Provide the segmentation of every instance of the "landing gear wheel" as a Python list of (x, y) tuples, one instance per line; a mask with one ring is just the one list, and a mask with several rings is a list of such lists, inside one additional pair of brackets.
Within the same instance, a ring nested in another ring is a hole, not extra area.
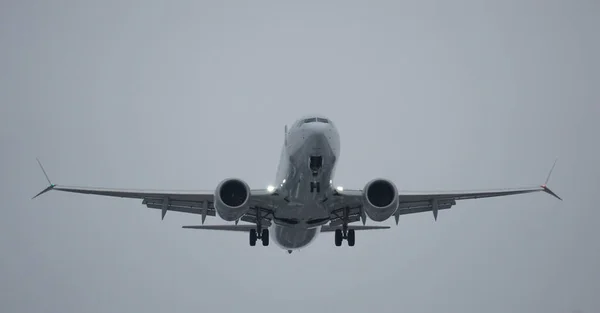
[(249, 240), (250, 246), (254, 246), (256, 245), (257, 237), (257, 231), (255, 229), (251, 229), (250, 232), (249, 236)]
[(348, 240), (348, 245), (352, 247), (353, 246), (355, 245), (355, 231), (354, 229), (350, 229), (349, 231), (348, 229), (347, 242)]
[(310, 192), (312, 193), (316, 191), (318, 193), (320, 193), (320, 182), (310, 182)]
[(335, 245), (339, 247), (342, 243), (343, 237), (341, 229), (336, 229), (335, 232)]
[(262, 231), (261, 238), (263, 247), (264, 246), (268, 246), (269, 244), (269, 230), (267, 229), (263, 229)]

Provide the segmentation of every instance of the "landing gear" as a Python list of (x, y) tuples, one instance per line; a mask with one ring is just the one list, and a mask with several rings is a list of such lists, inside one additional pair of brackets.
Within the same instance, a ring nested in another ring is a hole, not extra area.
[(343, 240), (343, 236), (342, 231), (341, 229), (336, 229), (335, 232), (335, 245), (337, 246), (341, 246)]
[(258, 239), (261, 239), (263, 247), (264, 246), (268, 246), (269, 244), (269, 230), (267, 229), (262, 229), (259, 236), (259, 234), (256, 229), (251, 229), (249, 233), (249, 242), (250, 246), (255, 246)]
[(353, 246), (355, 245), (355, 231), (354, 229), (350, 229), (348, 232), (347, 237), (348, 245), (352, 247)]
[(323, 165), (323, 160), (322, 156), (310, 156), (309, 161), (309, 166), (312, 172), (313, 176), (317, 176), (319, 172)]
[(312, 193), (316, 191), (318, 193), (320, 193), (320, 182), (310, 182), (310, 192)]
[(255, 229), (251, 229), (250, 232), (249, 240), (250, 246), (254, 246), (256, 245), (257, 237), (257, 231)]
[(349, 208), (345, 207), (344, 210), (342, 219), (343, 219), (342, 229), (335, 229), (335, 246), (341, 246), (343, 240), (346, 239), (348, 242), (348, 246), (355, 246), (355, 229), (348, 229), (349, 217), (348, 219), (349, 213)]
[(256, 210), (257, 224), (255, 229), (251, 229), (249, 233), (249, 242), (250, 246), (255, 246), (258, 239), (261, 239), (263, 247), (264, 246), (268, 246), (269, 244), (269, 229), (267, 228), (263, 228), (262, 225), (262, 216), (258, 207), (254, 209)]
[(340, 246), (342, 245), (342, 240), (346, 239), (348, 243), (348, 246), (352, 246), (351, 247), (355, 245), (355, 230), (351, 229), (343, 231), (342, 229), (336, 229), (335, 232), (335, 245), (339, 247)]
[(263, 247), (264, 246), (268, 246), (269, 244), (269, 230), (267, 229), (263, 229), (262, 232), (261, 238)]

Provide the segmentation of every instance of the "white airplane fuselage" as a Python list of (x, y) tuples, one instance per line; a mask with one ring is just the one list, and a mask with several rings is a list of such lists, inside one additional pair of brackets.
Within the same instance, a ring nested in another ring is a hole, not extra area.
[(334, 191), (333, 182), (336, 164), (340, 151), (340, 140), (338, 131), (331, 121), (323, 117), (317, 117), (311, 116), (297, 121), (286, 133), (275, 181), (277, 192), (287, 198), (286, 203), (278, 207), (269, 231), (270, 237), (277, 245), (286, 250), (295, 250), (306, 246), (315, 240), (321, 229), (321, 226), (329, 222), (330, 213), (332, 209), (323, 200), (330, 198)]

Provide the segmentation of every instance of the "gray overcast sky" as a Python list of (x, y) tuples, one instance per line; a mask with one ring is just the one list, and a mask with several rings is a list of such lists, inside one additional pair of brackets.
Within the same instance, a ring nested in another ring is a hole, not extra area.
[[(0, 178), (3, 203), (0, 224), (0, 312), (124, 312), (253, 311), (436, 312), (599, 312), (600, 254), (597, 195), (600, 185), (599, 153), (600, 81), (600, 6), (598, 1), (302, 1), (1, 1), (0, 5)], [(335, 121), (342, 134), (342, 153), (335, 182), (358, 189), (377, 175), (393, 179), (402, 190), (444, 190), (519, 187), (542, 183), (555, 157), (560, 158), (549, 185), (566, 200), (562, 202), (541, 194), (461, 202), (434, 221), (430, 213), (402, 217), (399, 226), (387, 231), (360, 232), (355, 248), (335, 248), (332, 235), (323, 235), (313, 246), (290, 255), (275, 247), (248, 247), (246, 234), (182, 230), (181, 225), (200, 223), (200, 216), (171, 213), (161, 222), (159, 213), (134, 200), (56, 193), (29, 200), (47, 184), (34, 159), (39, 155), (55, 183), (103, 187), (167, 189), (211, 189), (226, 176), (242, 177), (253, 187), (265, 187), (274, 177), (285, 124), (306, 113), (323, 113)]]

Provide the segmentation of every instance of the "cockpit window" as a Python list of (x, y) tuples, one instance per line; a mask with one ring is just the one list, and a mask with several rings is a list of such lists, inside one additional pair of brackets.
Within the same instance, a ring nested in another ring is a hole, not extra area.
[(324, 118), (312, 117), (314, 118), (308, 118), (303, 120), (302, 124), (315, 122), (328, 123), (329, 123), (329, 120)]

